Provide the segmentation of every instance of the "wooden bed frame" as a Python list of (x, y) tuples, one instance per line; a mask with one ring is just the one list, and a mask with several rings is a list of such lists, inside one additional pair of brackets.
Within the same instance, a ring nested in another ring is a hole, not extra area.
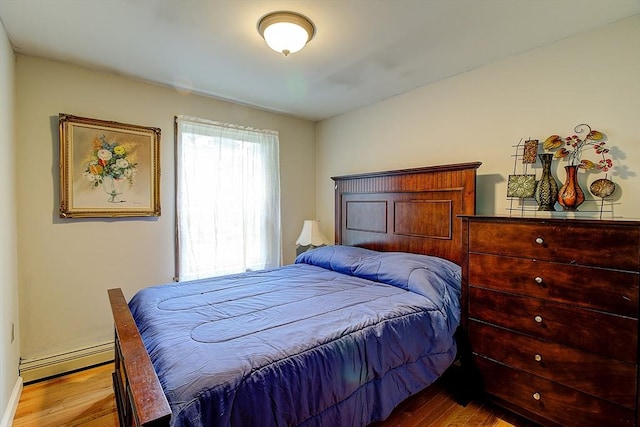
[[(334, 177), (335, 185), (335, 244), (358, 246), (381, 251), (399, 251), (433, 255), (448, 259), (460, 264), (462, 259), (462, 222), (458, 215), (475, 215), (476, 170), (481, 162), (468, 163)], [(170, 408), (121, 289), (108, 289), (115, 327), (115, 371), (113, 375), (113, 384), (121, 426), (168, 426), (171, 415)]]

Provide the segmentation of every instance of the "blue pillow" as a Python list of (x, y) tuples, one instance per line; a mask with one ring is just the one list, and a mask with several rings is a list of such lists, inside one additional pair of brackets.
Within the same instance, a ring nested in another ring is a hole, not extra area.
[(384, 283), (417, 293), (429, 298), (435, 294), (442, 295), (444, 287), (451, 288), (459, 297), (461, 285), (461, 268), (456, 264), (442, 258), (418, 254), (399, 252), (380, 252), (357, 247), (335, 245), (317, 248), (299, 255), (294, 262), (314, 265), (342, 273), (378, 282)]

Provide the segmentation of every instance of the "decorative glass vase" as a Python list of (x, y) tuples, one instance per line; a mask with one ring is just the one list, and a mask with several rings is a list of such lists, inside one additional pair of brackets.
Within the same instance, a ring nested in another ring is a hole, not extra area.
[(585, 198), (583, 191), (579, 185), (577, 171), (578, 173), (578, 166), (565, 166), (566, 176), (565, 181), (558, 193), (558, 201), (565, 211), (576, 211), (578, 207), (584, 202)]
[(126, 180), (126, 178), (115, 178), (109, 175), (105, 175), (102, 180), (103, 189), (108, 196), (110, 196), (107, 202), (112, 203), (119, 203), (124, 201), (119, 199), (119, 197), (124, 191)]
[(539, 207), (538, 208), (539, 211), (555, 211), (555, 205), (558, 195), (558, 185), (551, 173), (551, 164), (554, 154), (546, 153), (538, 155), (543, 167), (542, 174), (540, 180), (537, 182), (534, 194), (535, 199)]

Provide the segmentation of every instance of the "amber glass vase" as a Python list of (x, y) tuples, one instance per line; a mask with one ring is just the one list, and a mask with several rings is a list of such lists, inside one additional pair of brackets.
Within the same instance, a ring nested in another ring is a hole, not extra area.
[(565, 211), (576, 211), (578, 207), (585, 201), (585, 195), (578, 182), (578, 166), (565, 166), (566, 176), (565, 181), (558, 193), (557, 197), (559, 204), (563, 207)]

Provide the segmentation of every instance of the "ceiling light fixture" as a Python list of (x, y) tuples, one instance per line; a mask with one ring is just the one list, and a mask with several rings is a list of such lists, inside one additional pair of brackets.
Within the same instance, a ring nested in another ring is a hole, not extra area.
[(315, 28), (312, 22), (304, 16), (294, 12), (281, 11), (268, 14), (262, 17), (258, 22), (258, 31), (270, 48), (287, 56), (292, 53), (300, 51), (313, 37), (315, 33)]

